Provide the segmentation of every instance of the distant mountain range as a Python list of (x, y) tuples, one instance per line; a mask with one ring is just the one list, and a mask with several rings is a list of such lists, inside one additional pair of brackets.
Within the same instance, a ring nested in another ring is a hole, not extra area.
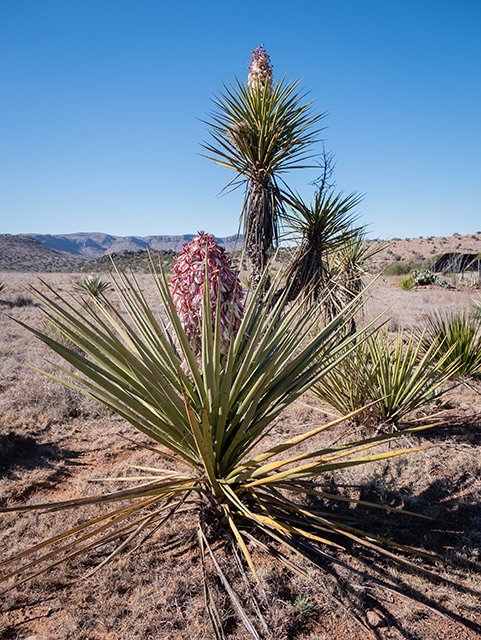
[[(77, 270), (87, 263), (91, 263), (108, 254), (151, 249), (160, 251), (171, 250), (177, 253), (181, 251), (184, 243), (191, 241), (196, 235), (168, 236), (154, 236), (142, 237), (132, 236), (124, 237), (114, 236), (102, 233), (77, 233), (60, 235), (26, 234), (22, 235), (0, 234), (0, 271), (35, 271), (40, 272)], [(216, 238), (220, 245), (224, 247), (229, 252), (242, 249), (242, 236), (230, 236), (223, 238)]]
[[(159, 235), (143, 237), (135, 236), (120, 237), (102, 233), (76, 233), (60, 235), (26, 234), (26, 236), (32, 238), (48, 248), (63, 252), (95, 259), (107, 254), (125, 251), (147, 250), (148, 249), (181, 251), (184, 243), (191, 241), (196, 235), (190, 234), (177, 236)], [(217, 242), (228, 251), (242, 250), (242, 236), (230, 236), (223, 238), (216, 238)]]

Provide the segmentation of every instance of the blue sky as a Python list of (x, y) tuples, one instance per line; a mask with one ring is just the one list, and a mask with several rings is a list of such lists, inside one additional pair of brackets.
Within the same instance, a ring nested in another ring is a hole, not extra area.
[[(323, 122), (325, 147), (337, 156), (335, 177), (339, 189), (367, 194), (358, 210), (372, 237), (408, 237), (473, 233), (481, 229), (481, 0), (340, 0), (240, 2), (223, 1), (99, 0), (0, 0), (0, 233), (71, 233), (81, 231), (100, 231), (116, 235), (155, 235), (193, 233), (202, 229), (221, 237), (236, 233), (243, 195), (241, 190), (219, 198), (218, 194), (234, 175), (202, 157), (201, 141), (209, 139), (204, 120), (211, 107), (210, 99), (223, 81), (246, 77), (251, 50), (264, 43), (274, 66), (274, 77), (302, 78), (318, 110), (329, 112)], [(315, 169), (289, 173), (285, 180), (307, 199), (313, 194), (309, 184), (318, 173)]]

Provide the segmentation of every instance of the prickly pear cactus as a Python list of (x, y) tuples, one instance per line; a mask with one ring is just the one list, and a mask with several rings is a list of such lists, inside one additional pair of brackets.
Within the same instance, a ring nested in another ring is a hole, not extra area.
[(429, 270), (412, 270), (414, 271), (410, 274), (413, 281), (416, 286), (422, 286), (431, 284), (445, 288), (450, 288), (449, 283), (445, 280), (437, 276)]

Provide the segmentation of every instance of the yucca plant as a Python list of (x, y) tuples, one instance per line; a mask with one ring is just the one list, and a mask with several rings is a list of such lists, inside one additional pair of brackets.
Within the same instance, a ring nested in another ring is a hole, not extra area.
[(275, 81), (269, 57), (263, 45), (252, 52), (252, 61), (249, 66), (250, 71), (247, 81), (235, 80), (234, 85), (224, 84), (223, 89), (213, 100), (214, 109), (207, 124), (213, 139), (212, 143), (204, 143), (205, 156), (220, 165), (235, 171), (237, 175), (225, 188), (230, 190), (245, 184), (246, 191), (242, 210), (244, 245), (249, 263), (250, 279), (256, 285), (267, 264), (271, 251), (277, 242), (279, 217), (284, 208), (286, 193), (279, 176), (293, 169), (305, 168), (307, 160), (312, 157), (312, 144), (316, 142), (319, 131), (314, 128), (325, 114), (313, 112), (304, 92), (300, 88), (300, 80), (288, 83), (285, 78)]
[[(60, 295), (44, 282), (47, 292), (32, 290), (43, 304), (47, 318), (77, 347), (77, 351), (37, 329), (26, 327), (72, 366), (77, 373), (59, 366), (61, 382), (106, 405), (153, 441), (147, 448), (159, 455), (159, 468), (138, 468), (138, 476), (116, 479), (128, 483), (126, 489), (82, 499), (5, 508), (0, 511), (57, 510), (95, 504), (111, 506), (110, 511), (51, 538), (3, 563), (5, 588), (21, 584), (60, 563), (87, 552), (116, 544), (96, 569), (110, 561), (135, 541), (152, 536), (163, 523), (187, 508), (197, 517), (201, 559), (210, 556), (239, 616), (254, 639), (260, 636), (219, 566), (204, 524), (206, 516), (216, 519), (219, 541), (229, 531), (233, 552), (240, 556), (263, 592), (253, 554), (269, 553), (290, 569), (308, 575), (289, 556), (298, 555), (320, 566), (330, 561), (345, 539), (392, 559), (395, 547), (404, 554), (409, 548), (399, 545), (392, 547), (372, 532), (364, 532), (329, 509), (313, 510), (298, 502), (299, 495), (328, 501), (336, 497), (322, 489), (323, 477), (343, 468), (372, 463), (418, 449), (394, 449), (375, 454), (373, 448), (401, 434), (389, 434), (331, 447), (316, 447), (315, 438), (353, 415), (316, 427), (271, 447), (265, 444), (274, 420), (283, 410), (336, 367), (349, 352), (348, 341), (339, 342), (339, 333), (357, 308), (356, 300), (323, 329), (316, 331), (318, 308), (295, 303), (287, 308), (283, 299), (274, 302), (277, 281), (266, 293), (262, 279), (257, 290), (249, 296), (239, 322), (234, 321), (238, 283), (225, 264), (215, 278), (210, 267), (211, 241), (205, 243), (205, 276), (199, 322), (200, 354), (192, 347), (186, 330), (194, 319), (179, 316), (164, 273), (152, 275), (164, 309), (159, 318), (151, 311), (134, 277), (118, 272), (111, 277), (120, 305), (102, 296), (86, 308)], [(222, 625), (208, 604), (217, 638), (222, 638)], [(176, 462), (175, 470), (162, 468), (165, 457)], [(225, 284), (230, 304), (221, 304)], [(370, 506), (396, 512), (387, 506), (362, 502)], [(223, 323), (231, 328), (224, 344)], [(217, 279), (217, 297), (212, 295), (211, 284)], [(402, 554), (398, 561), (413, 566)], [(357, 502), (339, 494), (339, 500)]]
[(437, 346), (437, 358), (443, 358), (442, 368), (448, 368), (457, 365), (455, 376), (459, 378), (476, 377), (481, 377), (481, 317), (463, 311), (463, 313), (431, 313), (425, 317), (425, 330), (421, 341), (423, 349), (427, 350), (433, 345)]
[[(311, 299), (316, 300), (326, 295), (326, 291), (333, 283), (333, 273), (329, 263), (331, 257), (349, 242), (352, 242), (359, 230), (354, 228), (353, 224), (358, 217), (352, 211), (362, 201), (362, 196), (355, 193), (345, 196), (342, 192), (337, 194), (319, 188), (309, 206), (297, 195), (291, 195), (288, 200), (288, 211), (283, 215), (290, 234), (298, 241), (298, 247), (292, 261), (287, 270), (286, 276), (289, 299), (293, 299), (303, 292), (309, 292)], [(343, 304), (326, 304), (328, 319), (332, 318), (335, 313)]]
[(98, 276), (91, 274), (84, 278), (81, 282), (75, 285), (74, 290), (78, 293), (86, 295), (93, 298), (99, 298), (107, 291), (110, 286), (109, 282), (101, 279), (100, 276)]
[[(417, 337), (413, 331), (407, 338), (401, 328), (393, 340), (386, 329), (381, 329), (357, 345), (345, 359), (313, 386), (313, 393), (324, 403), (338, 411), (341, 415), (365, 407), (356, 417), (357, 422), (373, 429), (394, 427), (413, 411), (434, 401), (438, 396), (442, 385), (455, 373), (457, 366), (452, 360), (452, 348), (445, 349), (438, 343), (429, 342), (426, 336)], [(423, 344), (427, 347), (423, 353)]]
[(5, 289), (6, 285), (4, 281), (0, 281), (0, 293)]

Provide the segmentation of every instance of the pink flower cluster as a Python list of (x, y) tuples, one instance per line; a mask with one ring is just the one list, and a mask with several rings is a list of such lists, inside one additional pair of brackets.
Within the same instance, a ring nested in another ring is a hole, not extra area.
[(261, 89), (272, 87), (273, 77), (273, 65), (270, 64), (270, 57), (267, 53), (263, 44), (261, 46), (254, 50), (252, 50), (252, 60), (249, 64), (248, 84), (251, 90), (261, 87)]
[(212, 325), (214, 330), (217, 308), (218, 291), (220, 285), (220, 303), (221, 349), (224, 354), (228, 350), (231, 326), (235, 337), (240, 326), (244, 311), (242, 301), (244, 293), (237, 277), (233, 271), (230, 259), (223, 248), (215, 241), (215, 237), (201, 231), (198, 237), (183, 246), (183, 251), (176, 257), (173, 268), (173, 275), (169, 285), (173, 301), (185, 332), (195, 355), (198, 360), (201, 353), (201, 324), (203, 312), (203, 300), (206, 271), (206, 254), (207, 256), (210, 300), (212, 313)]

